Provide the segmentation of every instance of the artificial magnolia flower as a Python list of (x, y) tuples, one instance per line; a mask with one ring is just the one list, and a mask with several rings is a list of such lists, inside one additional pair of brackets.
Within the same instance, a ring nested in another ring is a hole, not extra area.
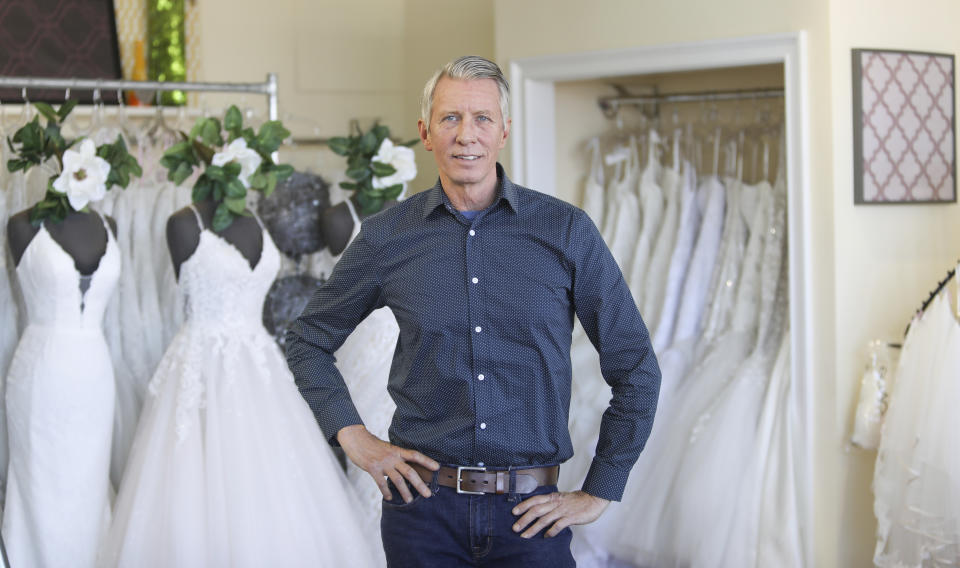
[(383, 189), (398, 184), (403, 184), (415, 178), (417, 170), (415, 162), (414, 151), (410, 148), (403, 146), (396, 146), (389, 138), (385, 138), (372, 161), (391, 165), (396, 169), (396, 173), (383, 177), (373, 177), (372, 184), (375, 189)]
[(241, 167), (239, 178), (245, 188), (250, 188), (249, 179), (254, 174), (263, 160), (257, 152), (249, 148), (245, 139), (241, 137), (231, 142), (224, 150), (215, 154), (212, 159), (212, 164), (221, 167), (232, 161), (239, 163)]
[(67, 195), (70, 206), (76, 211), (80, 211), (90, 202), (98, 201), (104, 197), (107, 190), (106, 181), (110, 171), (110, 163), (96, 155), (96, 147), (93, 141), (85, 138), (80, 145), (79, 151), (66, 150), (63, 155), (63, 171), (53, 183), (54, 190)]

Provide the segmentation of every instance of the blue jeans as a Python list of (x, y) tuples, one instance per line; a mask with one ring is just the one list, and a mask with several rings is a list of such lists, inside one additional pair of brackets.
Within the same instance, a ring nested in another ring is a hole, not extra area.
[(415, 498), (410, 504), (405, 503), (395, 488), (389, 485), (394, 499), (382, 501), (381, 534), (389, 568), (415, 568), (477, 566), (514, 567), (542, 567), (559, 568), (576, 566), (570, 550), (572, 533), (569, 527), (553, 538), (544, 538), (545, 530), (526, 540), (511, 529), (517, 518), (510, 510), (520, 501), (533, 496), (557, 491), (556, 486), (543, 486), (526, 495), (494, 494), (470, 495), (457, 493), (455, 489), (437, 485), (435, 476), (431, 486), (432, 496), (427, 499), (412, 489)]

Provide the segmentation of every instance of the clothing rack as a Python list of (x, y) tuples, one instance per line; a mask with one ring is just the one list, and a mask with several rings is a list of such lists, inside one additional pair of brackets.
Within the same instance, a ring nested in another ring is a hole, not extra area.
[[(943, 290), (943, 289), (955, 275), (956, 268), (953, 268), (948, 271), (946, 275), (929, 294), (927, 298), (925, 299), (917, 313), (924, 313), (930, 304), (939, 292)], [(909, 331), (910, 325), (909, 322), (905, 330), (905, 336)], [(959, 260), (957, 264), (960, 264)]]
[(96, 93), (102, 90), (186, 91), (247, 93), (264, 94), (267, 98), (269, 120), (277, 120), (279, 115), (278, 104), (278, 89), (277, 74), (268, 72), (266, 81), (259, 83), (172, 82), (150, 81), (141, 81), (114, 79), (49, 78), (33, 77), (0, 77), (0, 87), (20, 88), (24, 90), (32, 88), (64, 89), (68, 96), (70, 90), (90, 90)]
[(684, 92), (660, 94), (655, 91), (651, 94), (636, 95), (628, 93), (621, 87), (614, 86), (622, 93), (618, 95), (599, 97), (598, 104), (605, 115), (610, 118), (615, 117), (622, 106), (628, 105), (633, 106), (654, 105), (654, 116), (659, 115), (659, 104), (668, 103), (715, 102), (750, 99), (782, 98), (784, 94), (784, 88), (764, 88), (718, 91)]

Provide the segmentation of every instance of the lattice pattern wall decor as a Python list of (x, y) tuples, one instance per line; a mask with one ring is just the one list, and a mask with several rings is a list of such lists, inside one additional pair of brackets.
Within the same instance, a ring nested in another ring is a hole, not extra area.
[[(121, 77), (121, 73), (112, 2), (107, 0), (0, 0), (0, 75), (67, 78), (96, 78), (113, 79)], [(65, 94), (62, 90), (30, 89), (27, 97), (34, 101), (62, 102)], [(5, 103), (22, 101), (20, 89), (0, 89), (0, 100)], [(87, 103), (92, 102), (92, 92), (79, 90), (72, 97)], [(116, 93), (103, 92), (102, 97), (106, 102), (116, 101)]]
[(853, 49), (853, 86), (855, 203), (956, 202), (956, 183), (954, 109), (954, 56), (949, 54), (867, 49)]

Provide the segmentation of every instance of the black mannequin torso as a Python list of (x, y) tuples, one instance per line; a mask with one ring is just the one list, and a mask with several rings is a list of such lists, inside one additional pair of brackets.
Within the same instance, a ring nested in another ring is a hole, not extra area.
[[(321, 231), (328, 248), (333, 255), (341, 254), (350, 241), (354, 227), (354, 221), (346, 202), (341, 202), (323, 211)], [(360, 220), (366, 219), (370, 214), (361, 214), (360, 208), (355, 199), (351, 197), (352, 202)], [(381, 210), (385, 209), (397, 203), (397, 200), (387, 200)]]
[[(168, 247), (177, 277), (179, 277), (180, 267), (194, 252), (198, 246), (201, 232), (194, 211), (188, 206), (177, 211), (168, 218), (166, 230)], [(263, 235), (261, 227), (257, 220), (252, 217), (238, 217), (223, 231), (216, 234), (237, 248), (250, 264), (251, 268), (256, 267), (262, 253), (263, 243)], [(193, 203), (203, 222), (203, 228), (211, 228), (217, 204), (211, 199)]]
[[(90, 275), (95, 272), (107, 248), (108, 236), (100, 215), (96, 213), (70, 211), (62, 223), (43, 222), (50, 236), (74, 259), (75, 266), (81, 275)], [(15, 265), (18, 265), (29, 244), (41, 229), (30, 224), (30, 208), (11, 216), (7, 225), (8, 241)], [(116, 221), (109, 217), (105, 218), (116, 236)]]

